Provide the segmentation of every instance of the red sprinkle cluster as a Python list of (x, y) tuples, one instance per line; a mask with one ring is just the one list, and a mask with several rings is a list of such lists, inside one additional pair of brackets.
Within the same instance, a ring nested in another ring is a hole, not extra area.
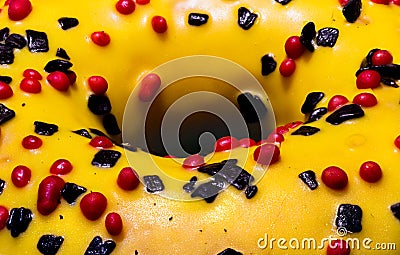
[(290, 36), (286, 41), (284, 46), (287, 57), (286, 59), (282, 61), (279, 67), (279, 70), (282, 76), (287, 77), (291, 76), (294, 72), (296, 68), (296, 64), (294, 60), (298, 58), (304, 53), (305, 49), (305, 48), (302, 44), (299, 36)]

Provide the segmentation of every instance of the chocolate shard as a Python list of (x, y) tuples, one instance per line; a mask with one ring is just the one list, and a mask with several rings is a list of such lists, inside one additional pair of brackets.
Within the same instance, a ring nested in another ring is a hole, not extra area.
[(27, 44), (25, 37), (21, 35), (13, 33), (14, 34), (10, 34), (5, 41), (5, 45), (6, 45), (12, 48), (20, 49), (24, 48)]
[(3, 27), (5, 28), (0, 29), (0, 42), (3, 41), (7, 40), (6, 39), (9, 35), (10, 29), (7, 27)]
[(312, 111), (309, 116), (308, 119), (304, 124), (313, 122), (318, 120), (324, 116), (324, 115), (328, 113), (328, 109), (325, 107), (319, 107), (321, 108), (317, 108)]
[(263, 76), (266, 76), (275, 71), (277, 66), (277, 62), (275, 60), (273, 55), (271, 54), (265, 54), (261, 59), (261, 63), (262, 69), (261, 67), (261, 72)]
[(160, 192), (164, 190), (165, 188), (163, 183), (159, 176), (155, 175), (146, 175), (148, 176), (143, 176), (144, 185), (145, 185), (147, 192), (151, 193)]
[(322, 99), (325, 95), (323, 92), (312, 92), (307, 95), (305, 100), (301, 108), (301, 112), (304, 114), (310, 113), (314, 110), (316, 106)]
[(121, 134), (121, 130), (119, 127), (116, 117), (112, 114), (107, 114), (103, 116), (103, 126), (106, 131), (109, 135), (117, 135)]
[(78, 19), (74, 18), (67, 17), (63, 17), (58, 19), (58, 22), (60, 26), (63, 30), (67, 30), (77, 26), (79, 25), (79, 23)]
[(313, 53), (315, 49), (314, 48), (313, 41), (316, 36), (317, 32), (316, 31), (315, 24), (312, 22), (308, 22), (303, 28), (300, 36), (300, 40), (301, 44), (309, 51)]
[(10, 47), (4, 44), (1, 44), (0, 42), (0, 64), (12, 64), (14, 61), (15, 56), (14, 55), (13, 48)]
[(61, 48), (58, 48), (56, 52), (56, 56), (62, 58), (66, 60), (70, 60), (70, 58), (65, 49)]
[(254, 185), (250, 185), (249, 187), (248, 185), (245, 191), (245, 195), (247, 199), (250, 199), (254, 197), (258, 191), (258, 187)]
[(282, 5), (285, 5), (291, 2), (291, 0), (275, 0), (276, 2)]
[(326, 119), (327, 122), (334, 125), (338, 125), (348, 120), (362, 117), (364, 116), (364, 112), (360, 105), (354, 104), (349, 104), (341, 107), (328, 116)]
[(237, 99), (238, 104), (239, 106), (239, 110), (243, 117), (247, 123), (257, 123), (264, 117), (267, 112), (267, 109), (265, 105), (262, 101), (257, 95), (253, 95), (249, 92), (245, 92), (245, 93), (240, 94)]
[(109, 150), (101, 150), (97, 152), (92, 160), (91, 164), (94, 166), (102, 168), (109, 168), (114, 167), (117, 162), (121, 156), (121, 154), (119, 151)]
[(108, 97), (104, 95), (95, 95), (93, 94), (89, 96), (88, 102), (88, 106), (91, 112), (96, 115), (104, 115), (110, 113), (112, 109), (111, 104), (111, 103)]
[(92, 137), (89, 132), (90, 131), (88, 131), (85, 129), (78, 129), (80, 130), (71, 131), (74, 133), (89, 139), (92, 139)]
[(43, 32), (32, 30), (26, 30), (27, 39), (28, 41), (28, 45), (29, 51), (34, 53), (39, 52), (48, 52), (49, 50), (49, 45), (47, 35), (45, 32)]
[(343, 7), (342, 12), (344, 16), (348, 22), (353, 23), (358, 19), (361, 14), (362, 6), (362, 1), (360, 0), (351, 0)]
[(302, 126), (292, 133), (291, 134), (291, 135), (295, 135), (310, 136), (315, 134), (320, 131), (320, 129), (315, 127), (309, 126)]
[(251, 28), (254, 24), (258, 16), (257, 14), (251, 12), (251, 11), (244, 7), (240, 7), (238, 10), (238, 24), (242, 29), (247, 30)]
[(12, 81), (12, 77), (8, 76), (1, 76), (0, 74), (0, 82), (5, 82), (3, 83), (10, 84)]
[(30, 224), (33, 218), (33, 214), (31, 210), (23, 207), (19, 208), (14, 208), (10, 210), (10, 214), (6, 224), (8, 230), (10, 230), (12, 238), (13, 237), (17, 237), (22, 233), (26, 231)]
[(78, 185), (74, 183), (66, 182), (61, 192), (62, 197), (70, 204), (71, 204), (75, 203), (78, 197), (86, 192), (87, 190), (86, 188)]
[(4, 104), (0, 103), (0, 125), (7, 122), (15, 117), (15, 112), (12, 110), (6, 107)]
[(209, 18), (209, 15), (200, 13), (190, 13), (188, 17), (188, 24), (194, 26), (199, 26), (203, 25), (207, 23)]
[(321, 29), (317, 32), (316, 42), (318, 46), (329, 47), (333, 47), (336, 43), (339, 36), (339, 30), (335, 28), (330, 27), (326, 27)]
[(219, 192), (223, 190), (226, 186), (226, 185), (223, 180), (219, 179), (215, 179), (208, 182), (200, 184), (193, 192), (191, 195), (192, 198), (199, 197), (203, 199), (208, 203), (212, 203), (216, 198)]
[(2, 194), (6, 186), (6, 182), (4, 180), (0, 179), (0, 196)]
[(231, 248), (228, 248), (223, 251), (217, 254), (218, 255), (243, 255), (242, 253), (235, 250)]
[(63, 243), (64, 242), (64, 238), (62, 236), (50, 235), (44, 235), (42, 236), (41, 236), (37, 244), (37, 248), (39, 252), (45, 255), (56, 255), (59, 249)]
[(391, 205), (390, 208), (391, 211), (395, 217), (399, 220), (400, 220), (400, 203), (398, 203)]
[(74, 65), (70, 62), (66, 60), (56, 59), (50, 61), (45, 65), (44, 70), (49, 73), (57, 71), (60, 71), (65, 73)]
[(35, 121), (34, 123), (35, 129), (34, 131), (39, 135), (47, 136), (51, 136), (55, 133), (58, 132), (58, 126), (54, 124), (47, 123), (39, 121)]
[(362, 218), (362, 210), (358, 205), (346, 204), (341, 204), (338, 209), (337, 214), (336, 220), (335, 221), (337, 228), (345, 228), (348, 232), (352, 233), (356, 233), (361, 232), (362, 228), (361, 222)]
[(299, 174), (299, 178), (312, 190), (314, 190), (318, 187), (318, 183), (316, 179), (316, 175), (314, 171), (310, 170), (308, 170)]
[(102, 238), (99, 236), (97, 236), (93, 238), (93, 239), (86, 250), (84, 254), (85, 255), (108, 255), (112, 253), (116, 246), (116, 243), (112, 240), (106, 240), (103, 242)]

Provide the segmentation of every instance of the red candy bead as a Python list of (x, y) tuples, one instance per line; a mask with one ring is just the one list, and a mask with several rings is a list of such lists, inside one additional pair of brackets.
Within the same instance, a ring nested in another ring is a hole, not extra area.
[(300, 41), (300, 37), (298, 36), (292, 36), (288, 38), (285, 43), (285, 51), (287, 56), (292, 59), (296, 59), (300, 57), (303, 53), (304, 51), (304, 47)]
[(97, 136), (93, 138), (92, 138), (89, 144), (94, 147), (97, 148), (106, 149), (104, 148), (109, 148), (113, 147), (113, 145), (112, 141), (108, 138), (104, 136)]
[(24, 137), (22, 141), (22, 146), (26, 149), (30, 150), (37, 149), (41, 147), (43, 143), (41, 139), (38, 137), (33, 135), (29, 135), (25, 137)]
[(282, 135), (288, 132), (289, 132), (289, 128), (285, 125), (286, 126), (280, 126), (276, 128), (274, 132), (277, 133), (282, 134)]
[(240, 142), (234, 137), (229, 136), (225, 136), (225, 137), (220, 138), (216, 141), (215, 146), (215, 150), (216, 152), (227, 151), (231, 150), (240, 146)]
[(371, 61), (373, 65), (384, 65), (391, 64), (393, 61), (393, 57), (389, 51), (385, 50), (378, 50), (374, 52), (372, 56)]
[(322, 173), (322, 174), (321, 178), (325, 185), (332, 189), (338, 190), (343, 189), (347, 186), (348, 180), (347, 173), (340, 168), (335, 166), (330, 166), (325, 169)]
[(293, 121), (295, 122), (291, 122), (283, 126), (290, 129), (293, 129), (301, 125), (302, 124), (304, 123), (301, 121)]
[(400, 6), (400, 0), (391, 0), (390, 3)]
[(139, 99), (144, 102), (148, 102), (152, 100), (155, 96), (161, 85), (161, 79), (157, 74), (151, 73), (144, 77), (140, 84), (139, 93)]
[(359, 171), (360, 177), (365, 181), (370, 183), (374, 183), (380, 180), (382, 176), (382, 171), (380, 165), (375, 162), (371, 161), (367, 161), (362, 164)]
[(62, 91), (67, 91), (70, 85), (70, 81), (67, 75), (64, 73), (60, 71), (54, 71), (47, 76), (47, 80), (51, 86), (57, 90)]
[(329, 100), (328, 105), (328, 111), (333, 111), (349, 102), (349, 101), (345, 96), (339, 95), (335, 95)]
[(101, 216), (104, 212), (106, 210), (107, 204), (107, 200), (105, 196), (102, 193), (98, 192), (92, 192), (90, 193), (85, 195), (82, 199), (80, 203), (80, 208), (85, 217), (89, 220), (94, 221), (101, 217)]
[(339, 239), (341, 240), (332, 240), (329, 244), (327, 248), (326, 254), (329, 255), (349, 255), (350, 253), (350, 248), (348, 244), (345, 240)]
[(123, 222), (121, 216), (117, 213), (116, 213), (112, 212), (114, 213), (109, 213), (106, 217), (105, 222), (105, 226), (109, 234), (115, 236), (119, 235), (122, 231), (123, 227)]
[(149, 0), (136, 0), (136, 3), (140, 5), (145, 5), (149, 3), (151, 1)]
[(279, 70), (282, 76), (287, 77), (291, 76), (294, 72), (296, 68), (296, 64), (294, 60), (290, 58), (288, 58), (283, 61), (282, 62), (279, 68)]
[(26, 69), (25, 71), (24, 69), (23, 76), (26, 78), (32, 78), (36, 80), (42, 80), (43, 77), (42, 76), (39, 72), (33, 69)]
[(50, 169), (50, 173), (57, 175), (63, 175), (67, 174), (72, 171), (73, 167), (69, 160), (63, 159), (58, 159), (51, 165)]
[(370, 0), (373, 2), (379, 4), (383, 4), (388, 5), (389, 4), (389, 0)]
[(125, 167), (120, 171), (117, 179), (117, 183), (120, 188), (127, 191), (134, 190), (140, 183), (139, 179), (136, 173), (133, 169), (129, 167)]
[(41, 83), (37, 79), (28, 77), (30, 78), (24, 78), (20, 83), (20, 89), (25, 92), (29, 93), (36, 94), (41, 92)]
[(101, 95), (105, 94), (108, 88), (108, 83), (105, 78), (104, 78), (100, 76), (92, 76), (88, 78), (88, 84), (93, 93), (97, 95)]
[(135, 2), (132, 0), (119, 0), (116, 4), (116, 8), (118, 12), (124, 15), (127, 15), (133, 13), (135, 9)]
[(19, 188), (26, 186), (30, 181), (31, 177), (31, 170), (27, 167), (22, 165), (18, 165), (20, 166), (15, 167), (12, 172), (11, 174), (11, 178), (14, 185)]
[(32, 9), (32, 5), (30, 1), (28, 0), (10, 0), (8, 10), (8, 15), (9, 19), (15, 21), (19, 21), (25, 18), (31, 13)]
[(256, 162), (262, 165), (269, 165), (273, 164), (279, 160), (280, 156), (280, 150), (276, 145), (272, 144), (265, 144), (260, 146), (254, 151), (253, 158)]
[(353, 100), (353, 103), (357, 104), (364, 107), (370, 107), (374, 106), (378, 103), (377, 99), (374, 94), (368, 93), (361, 93), (357, 95), (356, 95)]
[(11, 97), (12, 95), (13, 97), (13, 91), (12, 89), (7, 83), (3, 82), (0, 81), (0, 99), (6, 99)]
[(154, 31), (158, 33), (163, 33), (167, 31), (168, 27), (166, 19), (161, 16), (154, 16), (152, 19), (151, 23)]
[(196, 169), (201, 166), (205, 164), (204, 159), (201, 155), (197, 154), (195, 154), (187, 157), (184, 161), (182, 166), (187, 169)]
[(343, 7), (348, 4), (349, 0), (339, 0), (340, 5)]
[(240, 147), (244, 148), (248, 148), (256, 145), (256, 143), (253, 139), (249, 138), (243, 138), (239, 140)]
[(273, 132), (267, 137), (268, 138), (264, 141), (271, 143), (276, 143), (274, 142), (281, 143), (285, 140), (283, 135), (279, 133)]
[(96, 45), (101, 46), (103, 47), (108, 45), (110, 43), (111, 39), (109, 35), (106, 32), (102, 31), (96, 31), (91, 34), (91, 39)]
[(394, 142), (395, 146), (399, 149), (400, 149), (400, 135), (398, 136), (397, 136)]
[(3, 206), (0, 206), (0, 230), (4, 229), (6, 226), (7, 221), (9, 217), (9, 212), (7, 208)]
[(356, 82), (357, 88), (362, 89), (375, 88), (379, 86), (380, 84), (381, 77), (379, 73), (379, 72), (372, 70), (363, 70), (357, 77)]

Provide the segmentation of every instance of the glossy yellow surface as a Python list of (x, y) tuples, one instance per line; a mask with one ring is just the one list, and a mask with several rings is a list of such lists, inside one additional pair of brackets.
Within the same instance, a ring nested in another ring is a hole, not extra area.
[[(336, 126), (326, 123), (324, 119), (311, 124), (321, 128), (321, 132), (309, 137), (287, 136), (281, 147), (281, 160), (269, 168), (261, 182), (257, 184), (259, 191), (253, 199), (247, 200), (243, 193), (231, 187), (217, 197), (215, 203), (195, 202), (179, 202), (146, 193), (142, 184), (137, 190), (128, 192), (121, 190), (115, 183), (120, 169), (129, 165), (123, 156), (112, 169), (97, 169), (89, 164), (97, 149), (90, 147), (88, 139), (75, 135), (70, 131), (82, 128), (101, 128), (101, 121), (87, 110), (87, 98), (90, 93), (86, 81), (90, 75), (101, 75), (108, 80), (110, 87), (107, 93), (113, 105), (113, 112), (121, 122), (126, 99), (137, 82), (148, 72), (157, 66), (174, 58), (196, 54), (214, 55), (232, 60), (248, 69), (262, 84), (270, 97), (279, 125), (296, 120), (304, 120), (299, 108), (310, 91), (322, 91), (327, 95), (317, 106), (326, 106), (330, 97), (336, 94), (344, 95), (351, 99), (360, 92), (356, 87), (354, 74), (365, 55), (373, 48), (387, 49), (393, 54), (395, 63), (400, 63), (400, 7), (393, 5), (378, 5), (364, 0), (361, 16), (356, 23), (350, 24), (345, 21), (338, 2), (334, 0), (293, 1), (284, 7), (272, 0), (254, 1), (154, 1), (144, 6), (137, 5), (134, 14), (122, 16), (114, 9), (115, 1), (32, 1), (33, 12), (21, 22), (11, 22), (7, 16), (7, 7), (3, 7), (0, 16), (0, 28), (7, 26), (14, 33), (24, 34), (27, 28), (47, 32), (50, 44), (50, 52), (32, 54), (25, 48), (16, 52), (14, 65), (0, 65), (0, 74), (13, 77), (14, 96), (0, 102), (16, 111), (16, 118), (1, 126), (0, 163), (0, 178), (7, 182), (7, 186), (0, 198), (0, 204), (9, 208), (25, 206), (33, 211), (33, 220), (26, 232), (13, 239), (7, 229), (0, 230), (0, 254), (39, 254), (35, 245), (43, 234), (61, 235), (66, 239), (57, 254), (83, 254), (93, 237), (98, 235), (105, 239), (112, 239), (118, 244), (113, 254), (167, 254), (216, 254), (229, 247), (247, 254), (325, 254), (325, 249), (293, 249), (288, 245), (291, 237), (300, 240), (314, 238), (317, 243), (330, 236), (337, 237), (334, 221), (337, 208), (342, 203), (358, 204), (363, 210), (363, 232), (349, 235), (344, 238), (360, 238), (360, 250), (353, 249), (351, 254), (397, 254), (398, 251), (367, 250), (361, 243), (366, 238), (371, 238), (371, 249), (378, 243), (396, 243), (399, 250), (400, 222), (391, 213), (389, 206), (400, 201), (399, 176), (400, 154), (392, 142), (400, 133), (400, 90), (382, 86), (372, 91), (378, 98), (378, 105), (365, 111), (365, 117)], [(109, 199), (106, 212), (99, 220), (92, 222), (83, 217), (78, 202), (72, 206), (63, 201), (50, 216), (41, 216), (36, 209), (37, 189), (41, 180), (48, 175), (51, 164), (59, 158), (69, 159), (75, 168), (63, 179), (86, 187), (90, 191), (100, 191)], [(297, 69), (293, 76), (284, 79), (277, 71), (268, 76), (261, 76), (260, 58), (267, 53), (273, 53), (279, 64), (285, 58), (284, 43), (289, 36), (299, 35), (303, 26), (312, 20), (318, 29), (329, 26), (339, 28), (340, 36), (334, 48), (319, 47), (314, 53), (306, 53), (296, 61)], [(36, 95), (23, 93), (19, 88), (23, 70), (33, 67), (45, 75), (43, 68), (48, 61), (54, 59), (57, 47), (65, 48), (74, 65), (71, 69), (77, 73), (77, 82), (65, 93), (56, 91), (42, 79), (42, 92)], [(60, 131), (51, 137), (43, 137), (43, 147), (33, 151), (25, 150), (21, 145), (22, 138), (33, 133), (33, 124), (35, 120), (58, 124)], [(333, 191), (323, 184), (320, 177), (324, 168), (333, 165), (343, 168), (349, 176), (349, 186), (344, 191)], [(359, 165), (368, 160), (374, 160), (382, 166), (383, 178), (376, 184), (367, 184), (358, 175)], [(21, 163), (32, 169), (32, 179), (28, 186), (18, 189), (12, 184), (10, 175), (13, 168)], [(124, 232), (117, 237), (109, 236), (103, 224), (107, 212), (119, 212), (124, 222)], [(246, 32), (237, 25), (237, 8), (244, 6), (259, 14), (256, 24)], [(171, 159), (154, 158), (161, 165), (187, 180), (198, 173), (185, 170)], [(309, 169), (315, 170), (320, 187), (312, 192), (297, 178), (298, 174)], [(186, 19), (190, 11), (210, 14), (209, 23), (199, 27), (188, 26)], [(162, 15), (168, 21), (168, 31), (164, 34), (155, 34), (150, 25), (152, 15)], [(90, 40), (90, 33), (103, 30), (111, 35), (111, 43), (106, 47), (95, 46)], [(80, 22), (79, 26), (66, 31), (60, 29), (56, 20), (61, 17), (76, 17)], [(286, 238), (288, 250), (279, 249), (276, 242), (262, 250), (259, 246), (267, 233), (269, 239)], [(228, 153), (216, 153), (210, 162), (217, 162), (226, 159)], [(250, 169), (255, 165), (251, 154), (251, 150), (245, 168)]]

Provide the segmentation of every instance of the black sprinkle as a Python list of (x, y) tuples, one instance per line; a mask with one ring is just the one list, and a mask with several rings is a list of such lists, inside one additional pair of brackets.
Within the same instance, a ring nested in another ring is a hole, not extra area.
[(310, 136), (315, 134), (319, 132), (320, 130), (320, 129), (315, 127), (309, 126), (302, 126), (292, 133), (291, 134), (291, 135), (295, 135)]
[(0, 179), (0, 196), (2, 194), (6, 186), (6, 182), (4, 180)]
[(303, 172), (298, 175), (301, 180), (312, 190), (314, 190), (318, 187), (318, 183), (316, 179), (316, 174), (312, 170), (308, 170), (304, 172)]
[(247, 123), (256, 123), (260, 121), (267, 112), (267, 109), (265, 105), (262, 101), (257, 95), (253, 95), (248, 92), (247, 92), (240, 94), (237, 98), (238, 106), (239, 104), (239, 109), (242, 115)]
[(274, 0), (280, 4), (285, 5), (291, 2), (291, 0)]
[(203, 199), (208, 203), (212, 203), (215, 199), (217, 197), (218, 193), (224, 189), (226, 185), (223, 181), (219, 179), (216, 179), (209, 182), (203, 183), (197, 187), (191, 195), (192, 198), (199, 197)]
[(356, 72), (356, 76), (358, 76), (359, 73), (365, 70), (374, 70), (378, 72), (379, 72), (380, 75), (385, 78), (389, 78), (397, 80), (400, 79), (400, 65), (396, 64), (386, 64), (388, 65), (371, 66), (363, 68), (361, 68)]
[(71, 204), (75, 203), (78, 197), (86, 192), (87, 190), (86, 188), (73, 183), (66, 182), (61, 192), (62, 197), (70, 204)]
[(304, 114), (310, 113), (314, 110), (316, 106), (322, 99), (325, 95), (323, 92), (312, 92), (307, 95), (305, 100), (301, 108), (301, 112)]
[(70, 60), (70, 58), (65, 50), (66, 49), (61, 48), (58, 48), (56, 54), (56, 56), (67, 60)]
[(39, 135), (48, 136), (50, 136), (57, 132), (58, 132), (58, 126), (54, 124), (51, 124), (39, 121), (35, 121), (34, 123), (35, 129), (34, 131)]
[(45, 255), (56, 255), (59, 249), (63, 243), (64, 242), (64, 238), (62, 236), (50, 235), (45, 235), (41, 236), (37, 244), (37, 248), (39, 251), (41, 253)]
[(71, 68), (73, 65), (74, 64), (66, 60), (56, 59), (48, 62), (44, 68), (45, 71), (49, 73), (56, 71), (60, 71), (66, 73), (70, 67)]
[(10, 46), (8, 47), (20, 49), (24, 48), (27, 44), (25, 37), (21, 35), (17, 34), (10, 34), (5, 41), (5, 45)]
[(372, 66), (372, 57), (375, 52), (381, 49), (377, 48), (376, 48), (371, 50), (370, 50), (366, 57), (363, 60), (360, 67), (362, 68)]
[(390, 209), (395, 217), (399, 220), (400, 220), (400, 203), (397, 203), (392, 205), (391, 204)]
[(195, 176), (194, 176), (190, 179), (189, 183), (186, 183), (183, 187), (184, 191), (188, 192), (186, 193), (190, 193), (196, 188), (194, 187), (197, 181), (197, 177)]
[(49, 47), (47, 35), (46, 33), (32, 30), (26, 30), (26, 33), (28, 41), (28, 47), (30, 52), (47, 52), (49, 51)]
[(59, 22), (60, 26), (63, 30), (67, 30), (71, 28), (76, 27), (79, 23), (78, 19), (74, 18), (63, 17), (58, 19), (58, 24)]
[(112, 108), (111, 105), (111, 103), (108, 97), (104, 95), (95, 95), (93, 94), (89, 96), (88, 102), (88, 106), (91, 112), (96, 115), (104, 115), (110, 113)]
[(251, 11), (244, 7), (240, 7), (238, 10), (238, 24), (242, 29), (247, 30), (251, 28), (254, 24), (258, 16), (257, 14), (251, 12)]
[(0, 64), (12, 64), (14, 61), (14, 57), (15, 57), (13, 52), (13, 48), (10, 47), (6, 45), (2, 44), (0, 44)]
[(354, 104), (349, 104), (341, 107), (334, 112), (326, 118), (326, 121), (331, 124), (336, 125), (343, 123), (344, 121), (356, 118), (359, 118), (364, 116), (364, 112), (360, 105)]
[(116, 246), (116, 243), (112, 240), (107, 240), (103, 242), (102, 238), (100, 236), (96, 236), (91, 242), (85, 252), (84, 255), (108, 255), (112, 253)]
[(351, 23), (354, 23), (358, 18), (361, 14), (362, 6), (362, 1), (360, 0), (351, 0), (343, 7), (342, 12), (347, 21)]
[(216, 163), (208, 164), (201, 166), (197, 169), (199, 172), (206, 173), (212, 176), (216, 174), (226, 165), (229, 167), (228, 165), (236, 165), (238, 161), (236, 160), (238, 159), (228, 159), (230, 160), (225, 160), (221, 162)]
[(325, 107), (321, 107), (313, 110), (310, 114), (308, 120), (304, 123), (310, 123), (318, 120), (324, 116), (326, 113), (327, 115), (328, 109)]
[(335, 28), (330, 27), (326, 27), (319, 30), (317, 34), (316, 41), (317, 45), (320, 46), (328, 47), (332, 47), (335, 45), (339, 35), (339, 30)]
[(95, 155), (91, 163), (94, 166), (104, 168), (110, 168), (114, 166), (116, 166), (115, 165), (121, 156), (121, 153), (117, 151), (111, 150), (99, 150)]
[(103, 126), (106, 131), (109, 135), (117, 135), (121, 133), (116, 117), (112, 114), (105, 114), (107, 115), (103, 116)]
[(247, 199), (250, 199), (254, 197), (258, 191), (258, 187), (254, 185), (251, 185), (247, 187), (245, 191), (245, 195)]
[(399, 88), (399, 86), (396, 82), (395, 80), (388, 78), (381, 78), (381, 83), (388, 86), (395, 88)]
[(5, 82), (3, 83), (10, 84), (12, 81), (12, 77), (8, 76), (1, 76), (0, 74), (0, 82)]
[(200, 26), (207, 23), (209, 16), (207, 14), (195, 13), (190, 13), (188, 17), (188, 24), (194, 26)]
[(150, 175), (146, 176), (143, 176), (144, 183), (146, 188), (147, 192), (152, 193), (163, 191), (164, 189), (165, 188), (163, 183), (159, 176), (155, 175)]
[(273, 55), (271, 54), (265, 54), (261, 59), (261, 67), (262, 65), (261, 72), (263, 76), (264, 76), (268, 75), (274, 71), (275, 71), (277, 66), (277, 62), (275, 60)]
[(14, 118), (15, 116), (15, 112), (12, 110), (6, 107), (4, 104), (0, 103), (0, 125)]
[(0, 29), (0, 41), (5, 41), (8, 36), (10, 31), (8, 27), (3, 27), (5, 28)]
[(310, 52), (314, 52), (314, 46), (312, 43), (312, 42), (316, 36), (316, 32), (315, 25), (313, 22), (308, 22), (303, 28), (301, 33), (300, 40), (300, 41), (304, 47), (305, 46)]
[(71, 131), (76, 134), (77, 134), (86, 138), (92, 139), (92, 137), (89, 132), (85, 129), (78, 129), (80, 130)]
[(7, 229), (10, 230), (12, 238), (13, 237), (17, 237), (22, 233), (26, 231), (29, 226), (30, 222), (32, 221), (33, 215), (31, 210), (23, 207), (19, 208), (14, 208), (10, 210), (10, 214), (8, 219), (7, 222)]
[(228, 164), (220, 170), (216, 175), (216, 177), (221, 176), (225, 181), (233, 186), (239, 190), (242, 190), (246, 188), (253, 180), (254, 182), (254, 177), (249, 173), (245, 170), (238, 166), (236, 165)]
[(63, 215), (59, 215), (59, 219), (62, 220), (64, 219), (64, 216)]
[(337, 213), (337, 217), (335, 221), (337, 227), (340, 228), (344, 228), (349, 232), (354, 233), (361, 232), (362, 228), (361, 222), (362, 218), (362, 210), (358, 205), (346, 204), (341, 204), (338, 209)]
[(217, 254), (218, 255), (243, 255), (242, 253), (235, 250), (231, 248), (228, 248), (223, 251)]

